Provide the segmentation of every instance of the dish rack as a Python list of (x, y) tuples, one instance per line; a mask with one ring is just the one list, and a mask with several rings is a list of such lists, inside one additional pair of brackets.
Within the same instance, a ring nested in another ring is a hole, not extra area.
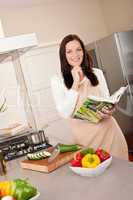
[(40, 150), (45, 149), (51, 146), (47, 137), (45, 137), (45, 134), (43, 130), (39, 130), (41, 131), (33, 132), (28, 132), (28, 131), (24, 133), (14, 136), (7, 136), (0, 138), (0, 149), (2, 150), (5, 160), (7, 161), (15, 159), (25, 155), (28, 153), (32, 153)]

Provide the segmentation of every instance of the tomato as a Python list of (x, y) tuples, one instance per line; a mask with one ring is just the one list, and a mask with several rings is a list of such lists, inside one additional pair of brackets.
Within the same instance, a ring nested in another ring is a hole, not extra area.
[(73, 159), (70, 163), (71, 166), (74, 167), (81, 167), (81, 161)]
[(76, 160), (81, 161), (83, 157), (83, 156), (79, 151), (77, 154), (76, 152), (75, 159)]
[(96, 151), (96, 153), (99, 157), (101, 161), (102, 162), (108, 159), (109, 157), (110, 159), (110, 154), (108, 152), (101, 148), (98, 148)]

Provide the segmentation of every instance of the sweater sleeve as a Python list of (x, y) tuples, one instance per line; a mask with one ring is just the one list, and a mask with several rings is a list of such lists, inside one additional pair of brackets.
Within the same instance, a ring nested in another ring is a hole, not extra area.
[(100, 86), (100, 87), (102, 94), (103, 97), (109, 97), (110, 95), (106, 80), (103, 73), (101, 69), (94, 68), (94, 72), (96, 75), (98, 79)]
[(78, 92), (72, 89), (70, 89), (68, 90), (65, 86), (63, 82), (63, 80), (56, 76), (54, 76), (51, 80), (51, 86), (53, 97), (55, 102), (56, 108), (60, 115), (61, 116), (64, 118), (68, 118), (72, 115), (73, 111), (74, 111), (78, 96)]

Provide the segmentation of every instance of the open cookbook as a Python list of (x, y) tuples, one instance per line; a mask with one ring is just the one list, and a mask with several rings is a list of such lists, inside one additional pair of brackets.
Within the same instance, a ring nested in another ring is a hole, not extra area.
[(118, 103), (121, 97), (124, 93), (128, 87), (129, 86), (124, 86), (126, 87), (120, 87), (120, 89), (118, 90), (112, 95), (106, 98), (98, 97), (90, 95), (89, 95), (80, 107), (80, 108), (73, 113), (73, 118), (81, 119), (84, 120), (88, 120), (90, 122), (97, 123), (102, 119), (98, 112), (96, 111), (101, 111), (104, 106), (105, 108), (105, 105), (108, 109), (112, 109), (114, 105)]

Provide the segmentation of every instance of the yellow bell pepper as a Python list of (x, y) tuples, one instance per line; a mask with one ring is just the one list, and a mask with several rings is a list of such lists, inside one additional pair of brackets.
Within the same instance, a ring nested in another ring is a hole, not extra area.
[(0, 182), (0, 197), (3, 196), (9, 195), (10, 194), (11, 186), (11, 181), (2, 181), (4, 182)]
[(99, 162), (101, 162), (99, 157), (95, 154), (86, 154), (82, 159), (81, 164), (82, 162), (82, 167), (89, 168), (94, 168), (98, 165), (101, 163)]

